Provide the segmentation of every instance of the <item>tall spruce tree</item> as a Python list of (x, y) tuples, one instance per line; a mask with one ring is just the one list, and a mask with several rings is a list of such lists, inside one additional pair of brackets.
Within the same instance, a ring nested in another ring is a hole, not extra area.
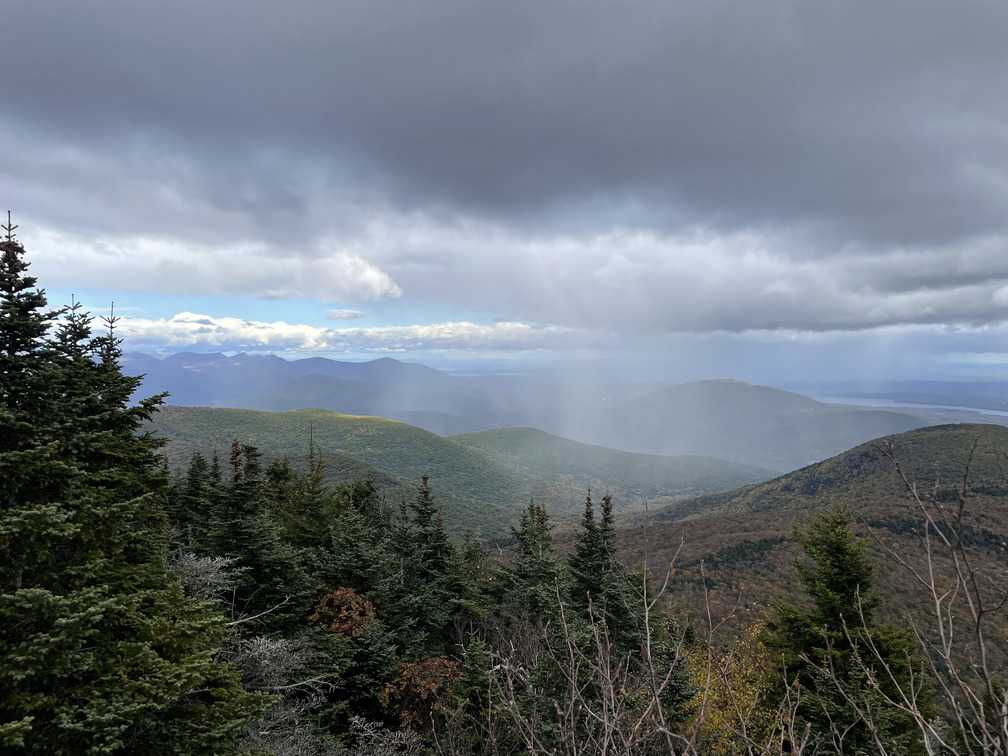
[(605, 537), (596, 518), (590, 489), (586, 496), (581, 522), (581, 530), (575, 534), (575, 547), (568, 560), (568, 565), (572, 578), (571, 599), (574, 605), (586, 616), (590, 603), (599, 604), (601, 600), (604, 574), (608, 567), (609, 559)]
[(812, 606), (803, 609), (784, 602), (776, 604), (768, 619), (763, 641), (783, 663), (784, 676), (775, 683), (793, 685), (798, 693), (797, 719), (801, 727), (808, 725), (818, 753), (873, 754), (879, 751), (877, 740), (891, 753), (924, 753), (920, 732), (912, 715), (887, 703), (885, 699), (900, 700), (898, 689), (915, 692), (917, 703), (924, 715), (934, 715), (933, 690), (921, 663), (916, 660), (913, 634), (876, 620), (882, 596), (873, 589), (875, 566), (866, 554), (866, 542), (850, 532), (851, 520), (842, 506), (813, 518), (806, 531), (796, 533), (807, 560), (796, 560), (795, 570)]
[(436, 653), (453, 650), (453, 643), (450, 634), (452, 622), (462, 592), (463, 574), (456, 545), (446, 532), (440, 508), (436, 503), (428, 475), (424, 474), (417, 494), (410, 506), (413, 515), (409, 533), (410, 552), (406, 558), (404, 580), (404, 604), (409, 607), (415, 633), (413, 644), (414, 650), (429, 653)]
[(543, 624), (557, 616), (559, 612), (558, 591), (562, 574), (562, 568), (553, 546), (552, 531), (547, 510), (540, 504), (531, 500), (523, 512), (517, 529), (512, 528), (512, 534), (517, 542), (512, 567), (505, 573), (508, 580), (510, 604), (509, 613), (513, 616), (525, 616), (529, 619)]
[(99, 753), (206, 754), (227, 751), (245, 721), (263, 710), (263, 700), (242, 690), (237, 670), (211, 659), (227, 628), (215, 606), (190, 600), (163, 567), (164, 524), (157, 499), (164, 481), (151, 438), (139, 432), (161, 399), (130, 402), (140, 380), (121, 375), (113, 316), (106, 335), (92, 337), (90, 318), (73, 305), (58, 325), (34, 279), (28, 275), (24, 252), (8, 220), (0, 272), (0, 624), (0, 749), (28, 753)]
[(212, 504), (212, 484), (210, 478), (209, 465), (205, 457), (199, 452), (194, 452), (185, 476), (173, 486), (170, 506), (168, 512), (170, 524), (175, 528), (179, 545), (188, 549), (199, 550), (200, 546), (207, 542)]
[(243, 619), (243, 629), (247, 632), (266, 633), (278, 632), (293, 633), (301, 618), (307, 615), (316, 598), (316, 591), (305, 570), (301, 553), (283, 538), (283, 531), (271, 512), (270, 492), (261, 467), (261, 455), (255, 446), (241, 444), (236, 438), (232, 443), (229, 461), (231, 475), (214, 510), (210, 526), (210, 550), (213, 555), (234, 558), (240, 571), (232, 600), (234, 613)]
[(590, 490), (586, 497), (581, 530), (576, 534), (575, 549), (568, 562), (572, 579), (571, 598), (573, 604), (586, 619), (590, 614), (596, 620), (604, 622), (611, 642), (621, 651), (634, 650), (639, 646), (640, 637), (631, 606), (641, 601), (641, 596), (635, 596), (625, 568), (617, 559), (612, 497), (608, 493), (603, 497), (601, 518), (596, 519)]

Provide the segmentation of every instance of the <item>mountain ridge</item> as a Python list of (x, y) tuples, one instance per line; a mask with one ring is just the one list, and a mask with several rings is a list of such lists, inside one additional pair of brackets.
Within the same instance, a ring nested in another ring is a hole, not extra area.
[(926, 411), (824, 403), (801, 394), (732, 379), (661, 385), (594, 381), (591, 375), (547, 374), (496, 376), (454, 376), (418, 363), (404, 363), (388, 357), (361, 363), (343, 362), (316, 357), (289, 362), (273, 356), (181, 353), (160, 359), (145, 355), (127, 355), (127, 365), (147, 372), (146, 385), (167, 389), (172, 405), (247, 408), (283, 411), (313, 407), (353, 415), (374, 415), (413, 424), (443, 436), (487, 430), (528, 426), (582, 443), (659, 456), (701, 455), (778, 471), (793, 470), (838, 453), (866, 440), (942, 421)]

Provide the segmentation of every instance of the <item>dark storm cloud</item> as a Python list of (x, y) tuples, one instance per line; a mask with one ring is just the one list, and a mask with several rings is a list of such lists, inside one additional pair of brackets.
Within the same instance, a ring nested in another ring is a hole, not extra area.
[[(5, 71), (0, 136), (9, 149), (0, 171), (0, 192), (47, 226), (70, 234), (141, 235), (214, 245), (264, 244), (272, 261), (286, 257), (327, 259), (337, 238), (345, 268), (366, 272), (373, 297), (396, 292), (475, 303), (504, 318), (574, 327), (608, 324), (645, 330), (855, 329), (907, 323), (980, 322), (1004, 318), (1008, 272), (1008, 4), (975, 0), (850, 0), (844, 3), (632, 0), (362, 2), (231, 0), (160, 2), (7, 2), (0, 68)], [(299, 295), (296, 283), (254, 293), (282, 298)], [(612, 238), (624, 231), (646, 235), (643, 245)], [(731, 246), (757, 237), (757, 254)], [(713, 241), (706, 247), (689, 240), (699, 232)]]
[[(177, 168), (193, 190), (226, 212), (305, 214), (305, 188), (286, 185), (288, 158), (311, 160), (336, 185), (352, 177), (397, 202), (510, 218), (517, 215), (547, 222), (568, 206), (602, 198), (615, 207), (600, 222), (620, 221), (620, 198), (634, 197), (647, 208), (634, 219), (657, 228), (681, 225), (822, 224), (858, 238), (916, 243), (1002, 230), (1005, 219), (1006, 146), (1003, 125), (1008, 119), (1008, 8), (1001, 3), (889, 2), (808, 3), (528, 2), (256, 2), (219, 0), (213, 3), (57, 2), (9, 4), (2, 58), (8, 111), (25, 115), (24, 127), (50, 129), (68, 143), (114, 153), (146, 138), (174, 143), (194, 164)], [(273, 149), (279, 158), (272, 172), (242, 162)]]

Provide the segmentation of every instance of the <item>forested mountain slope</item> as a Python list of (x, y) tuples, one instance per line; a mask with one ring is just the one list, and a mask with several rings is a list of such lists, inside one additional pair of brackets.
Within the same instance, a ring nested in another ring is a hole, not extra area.
[(312, 409), (283, 412), (167, 406), (154, 419), (155, 432), (168, 440), (166, 452), (175, 470), (185, 465), (194, 451), (225, 454), (233, 439), (252, 445), (267, 455), (288, 455), (293, 463), (307, 455), (311, 438), (331, 470), (333, 483), (369, 474), (384, 483), (394, 500), (415, 489), (415, 482), (427, 473), (437, 485), (438, 495), (455, 527), (470, 527), (486, 535), (505, 533), (530, 498), (547, 502), (558, 517), (579, 512), (587, 489), (613, 494), (616, 507), (622, 512), (642, 508), (645, 501), (662, 503), (696, 493), (722, 490), (771, 476), (772, 472), (707, 458), (674, 458), (632, 454), (581, 444), (530, 429), (515, 429), (444, 438), (416, 427), (381, 418), (343, 415)]
[(524, 480), (539, 482), (543, 504), (561, 511), (566, 508), (560, 501), (582, 498), (586, 486), (597, 492), (612, 494), (619, 511), (637, 508), (646, 500), (651, 508), (710, 491), (725, 491), (753, 481), (765, 480), (771, 473), (765, 469), (732, 463), (710, 457), (636, 454), (572, 441), (532, 428), (511, 428), (453, 436), (449, 440), (486, 453)]
[[(930, 427), (879, 438), (824, 461), (766, 482), (679, 502), (650, 514), (648, 525), (641, 516), (634, 527), (620, 530), (621, 558), (631, 565), (660, 571), (676, 560), (674, 603), (702, 618), (709, 602), (717, 618), (740, 608), (759, 617), (775, 601), (793, 594), (798, 585), (791, 566), (799, 549), (792, 529), (816, 515), (842, 505), (855, 520), (854, 531), (868, 538), (868, 551), (879, 566), (879, 587), (890, 602), (888, 610), (894, 617), (907, 610), (924, 623), (933, 621), (934, 600), (923, 585), (912, 577), (906, 564), (927, 575), (929, 543), (922, 537), (929, 532), (932, 561), (938, 579), (954, 587), (955, 565), (936, 530), (925, 528), (925, 510), (914, 501), (900, 472), (914, 485), (944, 534), (959, 533), (963, 553), (978, 574), (1002, 575), (1008, 549), (1008, 429), (998, 425), (960, 424)], [(1008, 630), (1006, 618), (998, 613), (991, 619), (1002, 639)], [(1008, 664), (1008, 644), (993, 644), (1000, 663)], [(985, 595), (1004, 589), (1000, 584), (984, 584)], [(967, 480), (961, 511), (958, 503)]]
[(675, 503), (652, 513), (653, 522), (671, 521), (694, 515), (781, 510), (808, 510), (843, 502), (884, 509), (894, 498), (902, 495), (904, 486), (892, 462), (883, 452), (891, 443), (893, 455), (907, 475), (923, 489), (930, 489), (937, 483), (952, 501), (957, 486), (961, 485), (967, 462), (976, 442), (970, 465), (971, 492), (979, 496), (1003, 496), (1008, 494), (1004, 452), (1008, 450), (1008, 427), (985, 424), (957, 424), (923, 428), (880, 438), (857, 446), (841, 454), (768, 481)]

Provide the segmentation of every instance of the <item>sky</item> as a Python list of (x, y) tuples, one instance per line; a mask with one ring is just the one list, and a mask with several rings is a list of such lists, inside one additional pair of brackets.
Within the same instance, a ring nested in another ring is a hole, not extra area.
[(459, 371), (565, 365), (672, 381), (728, 377), (770, 383), (906, 378), (999, 380), (1008, 373), (1008, 5), (995, 0), (703, 0), (353, 0), (176, 0), (154, 4), (130, 0), (0, 0), (5, 33), (0, 50), (0, 196), (52, 305), (77, 300), (97, 315), (114, 305), (127, 351), (261, 352), (358, 360), (389, 356)]

